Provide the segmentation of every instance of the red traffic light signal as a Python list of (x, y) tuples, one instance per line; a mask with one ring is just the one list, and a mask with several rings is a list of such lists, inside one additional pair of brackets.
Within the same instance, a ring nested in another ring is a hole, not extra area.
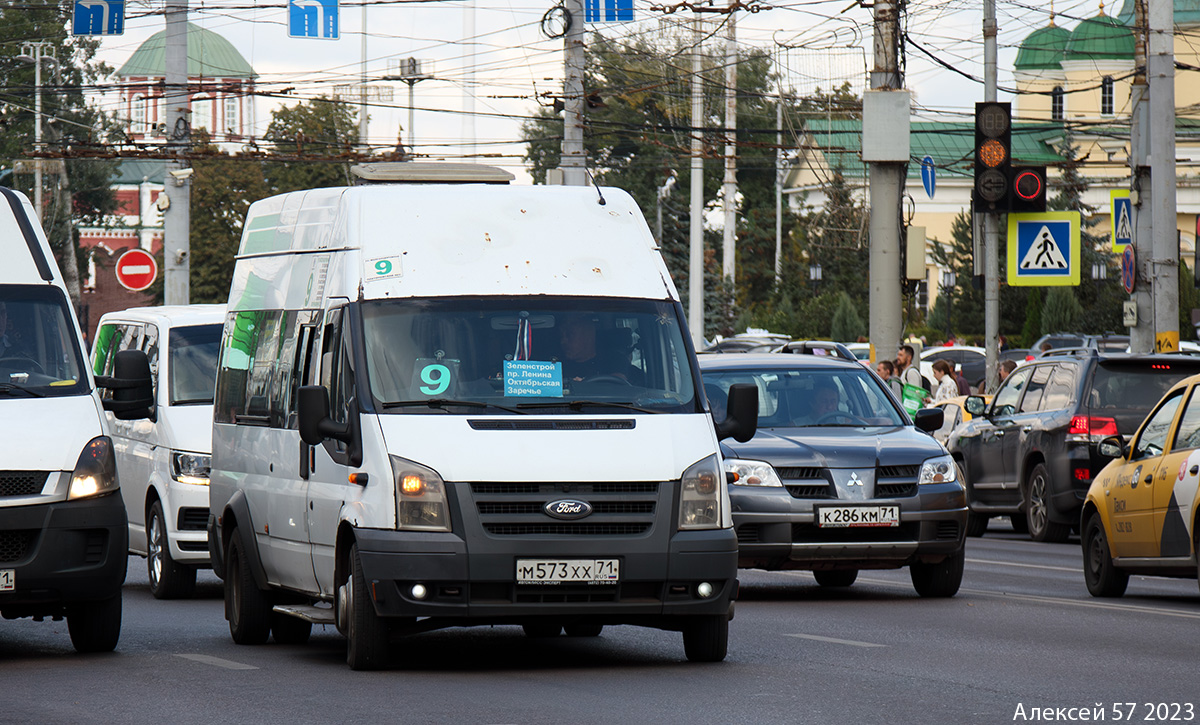
[(1011, 168), (1009, 190), (1009, 211), (1015, 213), (1041, 213), (1046, 211), (1046, 166), (1015, 166)]

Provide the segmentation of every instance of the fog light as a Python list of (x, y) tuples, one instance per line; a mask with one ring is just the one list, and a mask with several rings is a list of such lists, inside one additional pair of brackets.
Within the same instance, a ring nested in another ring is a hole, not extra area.
[(428, 593), (426, 587), (421, 584), (414, 584), (411, 589), (411, 595), (414, 599), (421, 600), (425, 599)]
[(713, 588), (711, 584), (707, 582), (702, 582), (697, 587), (697, 595), (701, 598), (707, 598), (713, 595)]

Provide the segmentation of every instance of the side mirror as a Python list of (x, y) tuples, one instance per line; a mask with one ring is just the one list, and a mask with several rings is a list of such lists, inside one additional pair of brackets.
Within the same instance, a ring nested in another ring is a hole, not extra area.
[(917, 410), (913, 416), (915, 426), (924, 432), (931, 433), (940, 429), (944, 422), (944, 410), (940, 407), (933, 408), (925, 408)]
[(112, 397), (102, 399), (102, 406), (119, 420), (156, 419), (153, 381), (148, 359), (144, 352), (139, 350), (125, 350), (117, 353), (114, 359), (113, 376), (96, 376), (96, 385), (112, 391)]
[(979, 416), (983, 415), (987, 405), (985, 400), (982, 396), (972, 395), (967, 397), (964, 403), (964, 409), (973, 416)]
[(1099, 455), (1105, 458), (1112, 459), (1125, 458), (1127, 453), (1126, 447), (1120, 435), (1103, 438), (1097, 445), (1097, 451)]
[(336, 422), (331, 418), (328, 391), (322, 386), (303, 386), (298, 389), (297, 405), (298, 427), (301, 439), (306, 443), (313, 446), (319, 445), (327, 438), (338, 440), (349, 443), (353, 438), (350, 424)]
[(758, 407), (758, 390), (755, 384), (736, 384), (729, 387), (727, 403), (727, 413), (724, 420), (716, 424), (716, 432), (719, 440), (732, 437), (739, 442), (746, 442), (753, 438), (757, 429)]

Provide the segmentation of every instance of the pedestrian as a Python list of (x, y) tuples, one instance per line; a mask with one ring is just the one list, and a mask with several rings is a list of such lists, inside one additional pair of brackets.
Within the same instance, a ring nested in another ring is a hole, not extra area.
[(958, 395), (958, 389), (954, 374), (953, 369), (950, 363), (944, 360), (936, 360), (933, 365), (933, 370), (934, 376), (937, 380), (936, 387), (932, 400), (934, 403), (949, 399)]
[(1012, 360), (1004, 360), (1000, 362), (997, 371), (998, 376), (997, 387), (1001, 386), (1010, 374), (1016, 369), (1017, 365), (1016, 361)]
[(923, 387), (922, 376), (919, 370), (914, 363), (915, 351), (911, 345), (906, 344), (901, 346), (898, 352), (895, 365), (897, 374), (904, 385), (913, 385), (919, 387)]
[(876, 371), (880, 377), (888, 386), (898, 399), (902, 399), (902, 383), (899, 378), (895, 374), (895, 366), (891, 360), (879, 360), (876, 366)]
[(955, 367), (955, 375), (956, 383), (959, 395), (970, 395), (971, 391), (970, 384), (962, 373), (961, 363)]

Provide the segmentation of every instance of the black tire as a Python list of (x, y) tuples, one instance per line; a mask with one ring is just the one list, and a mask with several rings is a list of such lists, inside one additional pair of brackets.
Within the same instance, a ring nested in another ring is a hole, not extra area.
[(961, 550), (949, 556), (941, 562), (934, 564), (917, 563), (910, 565), (910, 576), (915, 589), (921, 597), (932, 598), (945, 598), (954, 596), (960, 588), (964, 570), (965, 552)]
[(1125, 593), (1129, 579), (1128, 573), (1116, 568), (1112, 558), (1103, 524), (1098, 514), (1092, 514), (1083, 530), (1082, 543), (1083, 565), (1086, 585), (1090, 594), (1095, 597), (1120, 597)]
[(370, 598), (368, 587), (356, 543), (350, 548), (350, 575), (345, 587), (347, 621), (346, 625), (347, 647), (347, 662), (351, 669), (358, 671), (379, 669), (387, 664), (390, 651), (389, 628), (386, 621), (379, 617)]
[(155, 501), (150, 508), (146, 521), (147, 549), (147, 570), (151, 593), (156, 599), (166, 599), (189, 598), (194, 596), (196, 581), (196, 568), (176, 563), (171, 557), (165, 516), (160, 501)]
[(982, 514), (970, 513), (968, 515), (966, 530), (966, 535), (970, 537), (981, 537), (987, 530), (989, 523), (990, 517)]
[(687, 659), (694, 662), (719, 662), (724, 660), (727, 654), (729, 618), (726, 614), (695, 617), (693, 622), (689, 623), (683, 631), (684, 648)]
[(307, 643), (311, 635), (312, 623), (295, 617), (273, 612), (271, 630), (273, 639), (277, 644), (292, 645), (301, 645)]
[(1065, 542), (1070, 535), (1070, 525), (1057, 523), (1050, 520), (1051, 510), (1050, 496), (1051, 480), (1048, 470), (1044, 463), (1038, 463), (1031, 471), (1025, 489), (1025, 511), (1029, 535), (1034, 541), (1054, 543)]
[(1028, 534), (1029, 532), (1028, 522), (1025, 513), (1016, 513), (1009, 516), (1010, 523), (1014, 531), (1019, 534)]
[(858, 575), (858, 570), (838, 570), (834, 571), (812, 571), (813, 575), (819, 585), (825, 588), (843, 588), (851, 586), (856, 580)]
[(231, 635), (235, 643), (242, 645), (260, 645), (266, 642), (270, 633), (272, 611), (270, 603), (265, 594), (258, 587), (248, 566), (239, 531), (235, 528), (232, 532), (226, 558), (226, 568), (224, 581), (225, 609)]
[(562, 632), (563, 628), (562, 624), (543, 622), (522, 624), (525, 635), (531, 638), (546, 638), (557, 637)]
[(603, 629), (603, 625), (599, 624), (573, 624), (564, 626), (566, 635), (572, 637), (596, 637), (600, 635)]
[(118, 595), (106, 600), (74, 604), (68, 607), (66, 614), (70, 638), (76, 651), (80, 653), (91, 653), (110, 652), (114, 650), (119, 640), (122, 618), (122, 597)]

